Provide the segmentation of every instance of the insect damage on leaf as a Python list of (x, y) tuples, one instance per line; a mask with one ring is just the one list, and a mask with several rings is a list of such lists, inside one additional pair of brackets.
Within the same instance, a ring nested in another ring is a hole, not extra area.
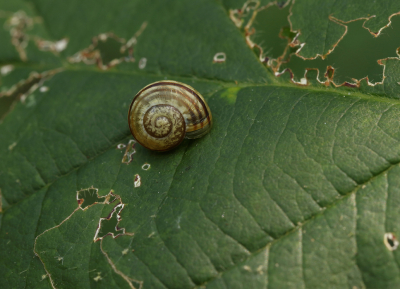
[(144, 57), (140, 59), (138, 65), (139, 69), (144, 69), (146, 66), (147, 62), (147, 58), (144, 58)]
[(32, 94), (37, 89), (42, 86), (44, 82), (51, 78), (54, 75), (58, 73), (63, 71), (63, 68), (59, 68), (53, 70), (45, 71), (40, 73), (36, 72), (31, 72), (28, 78), (21, 80), (16, 84), (11, 87), (11, 88), (4, 92), (0, 92), (0, 99), (4, 97), (11, 99), (12, 103), (7, 112), (0, 117), (0, 121), (13, 109), (15, 105), (19, 100), (24, 103), (28, 96)]
[[(102, 33), (92, 38), (92, 44), (68, 58), (69, 62), (74, 63), (82, 62), (88, 65), (92, 65), (96, 64), (99, 69), (106, 70), (123, 62), (135, 62), (135, 59), (133, 55), (133, 51), (134, 47), (137, 43), (137, 39), (145, 29), (148, 22), (144, 22), (134, 36), (128, 40), (119, 37), (113, 33)], [(143, 69), (146, 64), (142, 62)]]
[(219, 52), (215, 54), (213, 60), (214, 63), (222, 63), (226, 61), (226, 54), (223, 52)]
[[(306, 44), (307, 43), (301, 43), (298, 39), (298, 38), (301, 34), (301, 33), (300, 29), (299, 31), (292, 30), (292, 24), (290, 21), (290, 17), (292, 14), (292, 9), (290, 9), (290, 11), (288, 19), (290, 25), (291, 31), (296, 36), (294, 36), (289, 44), (289, 46), (297, 49), (294, 53), (295, 55), (304, 60), (310, 60), (315, 59), (319, 57), (324, 60), (328, 55), (332, 53), (339, 43), (344, 37), (347, 33), (348, 31), (348, 27), (339, 20), (330, 15), (328, 19), (334, 23), (343, 27), (344, 31), (344, 32), (338, 40), (332, 46), (326, 53), (322, 54), (317, 54), (313, 57), (309, 58), (303, 57), (300, 53), (303, 48)], [(294, 0), (293, 3), (291, 7), (292, 8), (294, 4)]]
[[(362, 21), (362, 29), (366, 31), (371, 35), (375, 37), (379, 36), (383, 30), (391, 25), (393, 16), (399, 15), (398, 6), (396, 2), (390, 2), (375, 1), (368, 6), (361, 1), (355, 2), (348, 6), (346, 1), (327, 1), (323, 6), (319, 6), (320, 2), (316, 0), (306, 1), (297, 1), (293, 0), (290, 10), (290, 14), (288, 20), (290, 24), (291, 30), (297, 34), (292, 43), (300, 48), (295, 53), (300, 58), (309, 60), (319, 57), (323, 59), (328, 55), (333, 52), (337, 45), (344, 37), (348, 31), (347, 27), (351, 22), (358, 21)], [(305, 14), (304, 12), (311, 12), (310, 9), (319, 9), (318, 13), (309, 13)], [(325, 37), (324, 41), (317, 42), (321, 37)], [(342, 10), (342, 5), (346, 5), (346, 11)]]
[(94, 204), (105, 203), (110, 203), (110, 194), (109, 194), (105, 196), (99, 196), (98, 193), (98, 189), (92, 186), (92, 187), (85, 189), (78, 190), (76, 196), (77, 202), (81, 209), (87, 209), (85, 208)]
[[(96, 204), (109, 204), (116, 203), (111, 211), (106, 218), (99, 218), (98, 226), (94, 236), (94, 243), (102, 239), (106, 236), (109, 235), (115, 238), (121, 235), (133, 235), (133, 233), (125, 233), (125, 228), (119, 228), (118, 225), (121, 219), (121, 213), (125, 205), (123, 204), (120, 196), (115, 194), (112, 189), (107, 195), (103, 196), (99, 196), (98, 189), (92, 186), (92, 187), (78, 191), (77, 192), (76, 198), (80, 209), (85, 210), (89, 207)], [(107, 226), (107, 229), (104, 229), (103, 223), (111, 220), (113, 220), (114, 227)]]
[(393, 251), (397, 249), (399, 244), (399, 242), (396, 237), (393, 233), (385, 233), (384, 236), (384, 243), (386, 247), (389, 251)]
[(245, 34), (245, 39), (247, 44), (252, 50), (256, 50), (259, 57), (260, 62), (265, 63), (269, 62), (270, 58), (265, 56), (264, 50), (262, 46), (253, 41), (252, 36), (256, 35), (256, 31), (253, 26), (253, 22), (254, 22), (258, 13), (271, 7), (276, 5), (280, 8), (285, 8), (291, 1), (282, 2), (274, 1), (260, 7), (260, 1), (256, 0), (247, 0), (240, 9), (230, 9), (230, 17), (231, 19), (239, 29), (244, 25), (243, 29)]
[(58, 41), (50, 41), (46, 40), (36, 37), (35, 40), (35, 42), (40, 51), (50, 51), (57, 55), (60, 52), (66, 49), (66, 48), (68, 44), (68, 38), (64, 38)]
[[(370, 37), (371, 33), (375, 36), (381, 35), (381, 30), (393, 24), (392, 17), (400, 13), (395, 13), (390, 16), (388, 24), (376, 33), (365, 27), (366, 22), (374, 16), (354, 19), (349, 21), (343, 21), (330, 15), (326, 16), (331, 23), (343, 27), (344, 32), (328, 50), (325, 54), (317, 54), (313, 57), (304, 58), (300, 53), (306, 43), (299, 42), (300, 30), (295, 31), (289, 18), (293, 16), (293, 7), (300, 2), (288, 1), (283, 3), (271, 2), (262, 7), (259, 0), (246, 1), (240, 9), (232, 9), (230, 15), (232, 20), (238, 28), (243, 29), (248, 46), (256, 52), (261, 62), (271, 69), (277, 77), (287, 77), (292, 83), (302, 86), (310, 85), (312, 83), (337, 87), (346, 86), (352, 88), (358, 88), (364, 85), (372, 87), (382, 85), (385, 79), (385, 60), (395, 58), (399, 61), (398, 57), (387, 57), (394, 54), (397, 45), (394, 40), (398, 32), (389, 31), (383, 36), (376, 39)], [(350, 62), (347, 55), (358, 55), (352, 59), (358, 63)], [(391, 30), (397, 31), (398, 24), (396, 19), (393, 23), (397, 25)], [(334, 50), (340, 42), (341, 50)], [(362, 25), (356, 22), (358, 20), (364, 20)], [(280, 29), (279, 33), (270, 31)], [(361, 39), (355, 43), (353, 39)], [(276, 36), (282, 39), (280, 43)], [(370, 32), (363, 33), (366, 29)], [(326, 31), (328, 37), (330, 31)], [(363, 54), (367, 55), (361, 59)]]
[[(122, 201), (120, 196), (116, 194), (111, 190), (106, 196), (98, 196), (98, 188), (91, 187), (77, 191), (76, 194), (76, 198), (78, 205), (76, 209), (65, 219), (59, 224), (44, 231), (35, 238), (34, 247), (34, 254), (40, 259), (43, 264), (47, 274), (49, 277), (53, 288), (56, 288), (55, 283), (51, 274), (48, 269), (48, 265), (45, 261), (45, 258), (49, 258), (48, 254), (52, 254), (53, 250), (49, 248), (49, 252), (47, 252), (47, 248), (40, 247), (40, 251), (37, 250), (38, 240), (42, 240), (40, 246), (43, 246), (44, 239), (49, 232), (60, 227), (66, 222), (71, 219), (76, 212), (81, 211), (87, 211), (89, 208), (98, 204), (109, 205), (115, 204), (108, 216), (104, 218), (100, 217), (98, 223), (97, 229), (94, 233), (93, 242), (102, 241), (104, 237), (109, 235), (115, 238), (119, 236), (126, 235), (133, 236), (133, 233), (125, 232), (125, 228), (119, 228), (118, 225), (121, 219), (121, 212), (125, 205)], [(74, 244), (64, 253), (62, 255), (58, 254), (52, 257), (63, 266), (65, 258), (68, 252), (74, 248)], [(103, 229), (104, 225), (104, 221), (109, 221), (114, 218), (116, 221), (112, 233)], [(112, 266), (118, 275), (120, 273), (113, 264)], [(110, 261), (106, 253), (101, 249), (103, 253), (107, 258), (110, 263)], [(134, 288), (130, 281), (131, 288)], [(125, 279), (126, 276), (121, 276)]]
[(39, 17), (30, 17), (23, 11), (21, 10), (14, 13), (9, 13), (4, 11), (0, 11), (0, 17), (8, 17), (4, 25), (4, 28), (9, 31), (11, 38), (11, 42), (17, 51), (21, 60), (26, 62), (28, 58), (26, 50), (30, 40), (34, 41), (39, 50), (44, 51), (48, 51), (52, 52), (56, 55), (67, 47), (68, 41), (67, 37), (58, 41), (54, 41), (46, 40), (36, 35), (33, 35), (29, 33), (33, 28), (35, 24), (39, 24), (42, 23), (42, 19)]
[[(76, 211), (80, 210), (84, 211), (97, 204), (109, 204), (116, 203), (112, 210), (106, 218), (99, 218), (99, 224), (94, 236), (94, 240), (95, 242), (102, 239), (105, 235), (111, 235), (115, 238), (114, 234), (105, 233), (103, 237), (98, 237), (101, 226), (103, 220), (109, 220), (113, 217), (114, 213), (118, 222), (117, 223), (121, 220), (121, 212), (125, 205), (123, 204), (120, 196), (114, 193), (113, 189), (106, 196), (99, 196), (98, 192), (98, 188), (94, 188), (93, 186), (88, 188), (80, 190), (76, 192), (76, 198), (78, 206), (69, 216), (58, 225), (43, 232), (42, 234), (38, 235), (36, 239), (48, 231), (58, 227), (68, 220)], [(118, 228), (116, 225), (116, 231), (121, 231), (120, 235), (126, 234), (127, 235), (131, 235), (131, 233), (125, 233), (125, 228)]]
[(136, 174), (134, 177), (134, 187), (136, 188), (141, 186), (141, 177), (138, 175), (140, 174)]
[(6, 76), (8, 74), (12, 71), (14, 70), (14, 66), (12, 65), (5, 65), (0, 68), (0, 73), (2, 76)]
[[(10, 15), (6, 21), (4, 27), (5, 29), (9, 30), (10, 35), (11, 37), (11, 41), (18, 53), (21, 60), (23, 61), (27, 61), (27, 55), (25, 49), (27, 46), (29, 41), (29, 37), (26, 32), (32, 29), (33, 25), (38, 22), (38, 19), (34, 19), (30, 17), (28, 17), (24, 11), (19, 11)], [(8, 13), (4, 13), (5, 16)]]
[(147, 163), (146, 163), (144, 164), (143, 164), (141, 168), (146, 171), (150, 169), (151, 165)]
[[(118, 236), (127, 235), (132, 236), (135, 234), (125, 232), (125, 228), (119, 228), (118, 225), (121, 219), (121, 213), (125, 205), (121, 201), (120, 197), (118, 195), (113, 202), (117, 202), (109, 215), (105, 218), (100, 218), (98, 226), (94, 238), (94, 242), (101, 240), (106, 236), (110, 235), (114, 238), (117, 238)], [(105, 222), (112, 222), (104, 229), (106, 227)]]
[(126, 145), (122, 143), (117, 145), (117, 149), (121, 149), (119, 150), (125, 149), (125, 152), (122, 159), (122, 163), (128, 164), (133, 160), (133, 156), (136, 152), (135, 147), (136, 141), (132, 139), (130, 140), (129, 141), (127, 145)]
[[(293, 53), (285, 63), (282, 63), (276, 75), (289, 74), (292, 82), (297, 83), (299, 78), (301, 77), (307, 80), (307, 84), (314, 79), (326, 86), (332, 85), (336, 87), (345, 86), (358, 88), (363, 86), (368, 87), (382, 86), (388, 75), (385, 63), (387, 59), (399, 61), (397, 47), (396, 36), (400, 30), (400, 18), (394, 19), (392, 29), (388, 30), (378, 38), (374, 38), (362, 27), (360, 22), (349, 23), (349, 31), (345, 38), (340, 42), (340, 49), (336, 50), (325, 59), (308, 60), (304, 61)], [(317, 76), (308, 76), (313, 69), (317, 72)], [(320, 71), (326, 71), (320, 77)]]

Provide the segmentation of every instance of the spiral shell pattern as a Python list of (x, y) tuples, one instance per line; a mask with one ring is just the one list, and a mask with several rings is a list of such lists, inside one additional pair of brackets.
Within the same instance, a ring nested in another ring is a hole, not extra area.
[(210, 110), (207, 104), (201, 95), (192, 87), (176, 81), (165, 80), (153, 83), (140, 90), (133, 100), (129, 109), (128, 120), (131, 132), (137, 141), (146, 148), (157, 151), (166, 151), (174, 148), (180, 144), (185, 137), (191, 139), (203, 137), (211, 128), (212, 124), (212, 118)]

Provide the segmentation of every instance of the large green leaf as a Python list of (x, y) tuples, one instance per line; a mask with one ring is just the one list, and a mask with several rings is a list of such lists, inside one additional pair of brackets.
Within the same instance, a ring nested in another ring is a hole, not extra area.
[[(0, 63), (14, 65), (13, 71), (2, 76), (0, 100), (13, 96), (13, 104), (0, 125), (0, 188), (2, 201), (0, 219), (0, 288), (352, 288), (397, 288), (400, 284), (400, 255), (392, 236), (400, 235), (400, 138), (399, 66), (396, 58), (386, 60), (385, 82), (372, 88), (365, 85), (358, 89), (324, 87), (320, 85), (296, 86), (282, 78), (276, 78), (259, 60), (257, 56), (246, 44), (245, 38), (229, 17), (229, 9), (237, 8), (239, 1), (154, 1), (150, 4), (145, 1), (0, 1), (0, 8), (5, 30), (1, 32)], [(127, 111), (133, 96), (145, 85), (163, 79), (171, 79), (190, 84), (203, 95), (212, 110), (214, 124), (210, 133), (198, 140), (186, 140), (175, 150), (165, 153), (152, 152), (133, 142), (127, 122)], [(109, 39), (99, 51), (104, 60), (121, 52), (113, 48), (122, 39), (129, 39), (145, 26), (134, 47), (132, 57), (120, 56), (122, 63), (104, 72), (93, 65), (70, 62), (71, 56), (90, 46), (92, 38), (104, 32)], [(25, 49), (27, 62), (21, 61), (21, 53), (12, 44), (7, 22), (21, 14), (25, 10), (26, 19), (43, 19), (20, 31), (29, 36)], [(53, 43), (68, 37), (69, 43), (65, 50), (48, 51), (36, 43), (35, 36)], [(42, 89), (35, 89), (32, 71), (38, 72)], [(330, 13), (323, 6), (317, 16), (328, 22)], [(212, 62), (217, 52), (226, 53), (226, 62)], [(292, 11), (294, 17), (296, 5), (312, 5), (315, 1), (298, 1), (293, 4)], [(307, 12), (296, 11), (297, 17), (307, 18)], [(145, 59), (146, 65), (138, 66), (139, 59)], [(363, 3), (372, 11), (379, 8)], [(313, 19), (309, 17), (301, 23), (305, 25)], [(315, 45), (314, 56), (319, 53)]]

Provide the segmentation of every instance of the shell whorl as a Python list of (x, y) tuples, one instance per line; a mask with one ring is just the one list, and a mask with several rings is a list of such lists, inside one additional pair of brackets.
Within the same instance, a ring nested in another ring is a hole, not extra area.
[(180, 144), (184, 138), (198, 138), (203, 136), (211, 129), (212, 123), (212, 118), (210, 110), (203, 98), (195, 89), (185, 84), (174, 81), (166, 80), (153, 83), (140, 90), (133, 100), (129, 109), (128, 120), (131, 131), (136, 140), (145, 147), (152, 150), (161, 151), (169, 150)]

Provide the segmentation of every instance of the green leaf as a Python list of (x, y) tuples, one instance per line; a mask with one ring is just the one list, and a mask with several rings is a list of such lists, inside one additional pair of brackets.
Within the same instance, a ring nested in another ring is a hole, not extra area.
[[(336, 88), (319, 85), (297, 86), (273, 74), (247, 45), (245, 37), (229, 17), (229, 9), (239, 9), (238, 1), (175, 1), (131, 2), (85, 1), (33, 1), (0, 1), (0, 20), (3, 24), (24, 12), (31, 19), (43, 19), (29, 28), (19, 32), (29, 34), (25, 62), (11, 40), (10, 30), (3, 30), (5, 42), (0, 44), (0, 62), (14, 67), (2, 75), (0, 101), (6, 99), (14, 105), (6, 109), (0, 127), (0, 288), (311, 288), (397, 288), (400, 284), (400, 256), (394, 236), (400, 236), (400, 168), (399, 71), (397, 58), (385, 59), (385, 82), (374, 87)], [(134, 141), (127, 123), (128, 108), (135, 94), (147, 84), (164, 79), (176, 80), (192, 86), (203, 95), (213, 113), (213, 128), (205, 137), (195, 140), (186, 140), (175, 150), (164, 153), (151, 152)], [(302, 5), (315, 5), (314, 0), (293, 3), (291, 20), (296, 15), (307, 28), (308, 22), (329, 21), (325, 5), (314, 19), (298, 8)], [(70, 41), (64, 50), (46, 50), (34, 40), (37, 35), (53, 44), (67, 37)], [(347, 17), (361, 17), (358, 12), (379, 10), (374, 4), (363, 4), (367, 7)], [(226, 62), (212, 62), (217, 52), (226, 53)], [(131, 47), (127, 44), (132, 37), (138, 42)], [(398, 12), (388, 6), (386, 14)], [(119, 50), (124, 45), (132, 50)], [(327, 35), (334, 36), (328, 28)]]
[(314, 58), (319, 55), (324, 57), (331, 52), (347, 32), (346, 24), (353, 21), (362, 19), (364, 22), (363, 27), (369, 30), (372, 35), (377, 36), (386, 28), (390, 26), (390, 18), (398, 13), (400, 9), (400, 4), (395, 1), (390, 1), (386, 2), (378, 1), (367, 4), (363, 1), (351, 1), (353, 2), (332, 0), (326, 1), (311, 0), (309, 1), (296, 1), (292, 7), (290, 21), (292, 30), (299, 33), (298, 40), (303, 46), (299, 52), (299, 55), (305, 58)]

